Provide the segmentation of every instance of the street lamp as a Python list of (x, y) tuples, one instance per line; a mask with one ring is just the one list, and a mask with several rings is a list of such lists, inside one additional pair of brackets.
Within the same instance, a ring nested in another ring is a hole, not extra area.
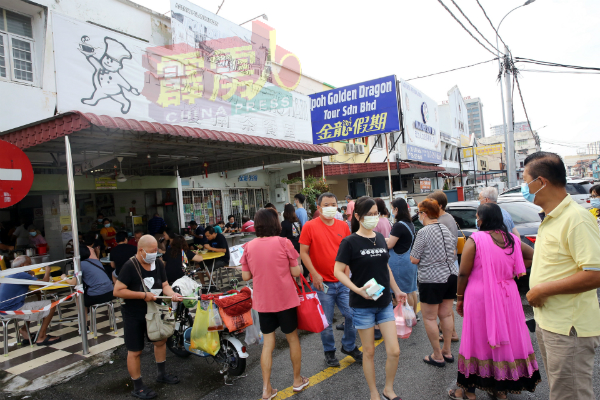
[[(500, 78), (501, 98), (505, 146), (507, 175), (509, 187), (516, 186), (516, 169), (514, 155), (514, 134), (512, 129), (509, 130), (506, 119), (506, 111), (504, 101), (503, 83), (502, 82), (504, 73), (500, 73)], [(507, 16), (517, 9), (528, 5), (534, 2), (536, 0), (527, 0), (525, 3), (509, 11), (501, 20), (496, 29), (497, 36), (496, 37), (496, 45), (499, 70), (501, 66), (498, 42), (499, 38), (499, 30), (502, 23)], [(509, 120), (512, 120), (512, 110), (508, 110), (511, 114)], [(510, 96), (510, 91), (509, 89), (506, 96)], [(508, 50), (505, 46), (505, 51), (508, 52)], [(511, 83), (507, 80), (507, 85)]]
[[(241, 26), (258, 18), (261, 18), (261, 16), (264, 20), (268, 21), (267, 15), (266, 14), (262, 14), (247, 21), (243, 23), (239, 24)], [(532, 0), (534, 1), (536, 0)]]

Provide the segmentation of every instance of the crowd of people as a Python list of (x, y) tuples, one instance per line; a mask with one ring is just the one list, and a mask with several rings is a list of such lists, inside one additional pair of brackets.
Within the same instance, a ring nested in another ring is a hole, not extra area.
[[(550, 389), (550, 399), (594, 399), (592, 382), (595, 351), (600, 345), (600, 310), (596, 290), (600, 285), (600, 262), (593, 252), (599, 247), (600, 186), (592, 187), (592, 214), (581, 207), (566, 193), (566, 172), (560, 156), (541, 151), (526, 158), (522, 196), (544, 210), (534, 249), (523, 243), (510, 215), (497, 205), (498, 190), (488, 187), (480, 192), (476, 218), (477, 231), (467, 238), (459, 258), (457, 224), (446, 210), (448, 199), (443, 191), (434, 191), (418, 204), (418, 219), (422, 227), (417, 233), (405, 199), (395, 199), (388, 210), (384, 201), (363, 196), (339, 209), (337, 196), (323, 192), (316, 201), (316, 210), (310, 219), (304, 194), (294, 196), (294, 205), (286, 204), (281, 216), (271, 204), (256, 213), (254, 220), (245, 219), (240, 228), (231, 215), (227, 224), (203, 227), (191, 223), (194, 241), (209, 250), (227, 254), (219, 262), (229, 265), (229, 249), (223, 233), (253, 228), (257, 238), (245, 244), (241, 261), (243, 279), (253, 281), (253, 307), (258, 313), (264, 340), (261, 358), (263, 399), (274, 399), (279, 391), (270, 383), (277, 328), (285, 335), (290, 348), (294, 393), (305, 389), (311, 381), (301, 374), (302, 351), (297, 331), (299, 299), (295, 280), (304, 274), (318, 297), (329, 325), (320, 334), (326, 367), (340, 367), (337, 350), (361, 363), (372, 400), (400, 400), (394, 387), (400, 354), (394, 307), (405, 302), (417, 310), (418, 303), (431, 351), (423, 356), (423, 362), (439, 369), (457, 363), (456, 387), (446, 394), (452, 399), (476, 399), (476, 390), (484, 391), (498, 399), (506, 399), (509, 393), (533, 392), (542, 380), (516, 282), (531, 266), (530, 289), (526, 296), (535, 313), (535, 330)], [(157, 223), (154, 235), (136, 235), (133, 243), (122, 231), (113, 233), (99, 217), (102, 229), (83, 235), (81, 256), (86, 306), (118, 297), (124, 299), (123, 312), (128, 369), (133, 382), (133, 396), (152, 399), (157, 394), (141, 381), (140, 360), (146, 333), (146, 302), (156, 301), (160, 292), (178, 302), (181, 298), (170, 285), (183, 274), (182, 267), (203, 257), (190, 251), (184, 237), (169, 234)], [(381, 337), (386, 344), (385, 385), (380, 393), (376, 385), (375, 344)], [(159, 382), (174, 384), (180, 380), (165, 371), (165, 340), (153, 343)], [(61, 340), (45, 333), (54, 309), (38, 316), (43, 321), (37, 343), (45, 345)], [(114, 239), (109, 270), (98, 262), (99, 246)], [(332, 325), (336, 304), (345, 321), (335, 327), (343, 331), (340, 344), (336, 344)], [(18, 297), (17, 285), (0, 285), (0, 301)], [(384, 289), (376, 300), (367, 292), (373, 279)], [(30, 309), (44, 305), (10, 302), (10, 309)], [(456, 331), (455, 310), (462, 318), (461, 338)], [(461, 341), (458, 354), (452, 353), (451, 342)], [(21, 257), (12, 267), (27, 265), (28, 257)], [(30, 274), (20, 272), (19, 277), (35, 280)], [(356, 344), (357, 334), (362, 344), (361, 352)], [(43, 279), (49, 280), (49, 269)]]

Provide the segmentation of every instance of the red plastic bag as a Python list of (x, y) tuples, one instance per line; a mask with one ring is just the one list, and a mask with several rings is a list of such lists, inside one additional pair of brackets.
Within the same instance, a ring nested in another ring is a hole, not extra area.
[(398, 304), (394, 309), (395, 320), (397, 332), (397, 336), (402, 339), (408, 339), (410, 336), (412, 331), (412, 327), (406, 325), (402, 309), (402, 304)]
[(300, 301), (300, 305), (297, 310), (298, 320), (298, 329), (316, 333), (320, 333), (329, 326), (328, 322), (321, 304), (315, 291), (306, 292), (305, 287), (310, 287), (304, 277), (300, 275), (302, 282), (302, 286), (300, 289), (294, 280), (298, 293)]

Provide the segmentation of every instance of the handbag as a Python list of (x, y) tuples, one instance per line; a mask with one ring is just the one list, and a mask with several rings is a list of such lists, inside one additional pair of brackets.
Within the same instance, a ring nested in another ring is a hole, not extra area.
[(460, 231), (463, 236), (464, 237), (458, 237), (457, 240), (457, 254), (462, 254), (463, 250), (465, 244), (467, 239), (457, 222), (457, 227)]
[[(159, 305), (153, 301), (149, 302), (146, 302), (147, 308), (147, 312), (145, 316), (146, 322), (147, 334), (149, 339), (154, 342), (163, 340), (173, 335), (175, 327), (175, 318), (174, 313), (170, 306)], [(139, 262), (135, 256), (130, 259), (132, 259), (141, 281), (142, 287), (145, 293), (149, 293), (142, 277)]]
[(251, 290), (245, 286), (240, 292), (233, 290), (228, 292), (228, 294), (234, 294), (233, 296), (229, 296), (221, 299), (217, 298), (219, 296), (213, 296), (215, 304), (219, 307), (219, 313), (227, 329), (231, 332), (242, 330), (253, 324), (253, 321), (251, 313), (252, 303)]
[(292, 279), (296, 287), (300, 301), (297, 311), (298, 321), (298, 329), (315, 333), (319, 333), (326, 329), (329, 325), (323, 309), (316, 292), (311, 289), (308, 293), (304, 287), (310, 287), (304, 276), (300, 275), (302, 285), (301, 289), (293, 278)]

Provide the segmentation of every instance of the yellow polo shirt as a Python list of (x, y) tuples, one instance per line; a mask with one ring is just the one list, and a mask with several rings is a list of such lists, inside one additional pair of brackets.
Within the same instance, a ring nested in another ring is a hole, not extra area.
[[(597, 223), (590, 213), (568, 196), (546, 217), (539, 227), (530, 278), (530, 288), (540, 283), (561, 280), (584, 270), (600, 271), (600, 258), (597, 253), (600, 248), (600, 234)], [(535, 306), (534, 313), (536, 321), (542, 329), (555, 333), (568, 336), (572, 327), (575, 327), (578, 337), (600, 336), (600, 308), (596, 289), (578, 294), (562, 294), (549, 297), (541, 308)]]

